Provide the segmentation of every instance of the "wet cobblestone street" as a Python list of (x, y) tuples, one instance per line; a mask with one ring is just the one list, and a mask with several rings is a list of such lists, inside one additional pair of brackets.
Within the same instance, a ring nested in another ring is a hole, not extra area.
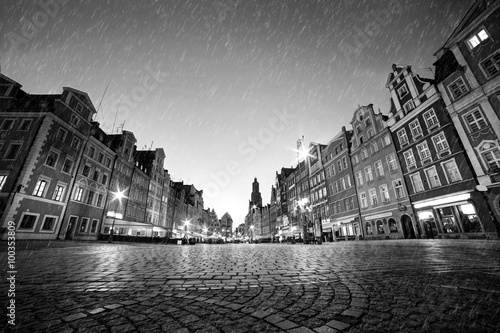
[[(263, 244), (234, 244), (182, 246), (116, 243), (57, 242), (47, 243), (18, 243), (16, 250), (16, 327), (8, 326), (5, 312), (8, 285), (5, 278), (1, 282), (3, 314), (1, 324), (7, 331), (32, 332), (291, 332), (500, 332), (500, 242), (472, 240), (403, 240), (399, 241), (344, 242), (319, 245)], [(6, 243), (2, 242), (1, 262), (6, 262)]]

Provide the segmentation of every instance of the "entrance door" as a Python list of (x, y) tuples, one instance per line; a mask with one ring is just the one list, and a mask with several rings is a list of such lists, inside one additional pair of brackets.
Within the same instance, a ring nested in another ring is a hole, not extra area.
[(401, 222), (403, 230), (404, 238), (406, 239), (410, 238), (412, 239), (416, 238), (412, 223), (411, 218), (406, 215), (403, 215), (401, 219)]
[(77, 221), (77, 217), (73, 216), (70, 216), (66, 233), (65, 239), (70, 240), (72, 240), (74, 228), (75, 228)]

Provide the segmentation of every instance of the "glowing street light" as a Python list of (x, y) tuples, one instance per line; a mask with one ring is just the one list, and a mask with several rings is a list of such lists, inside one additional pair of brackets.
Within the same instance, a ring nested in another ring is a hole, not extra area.
[(254, 229), (254, 225), (252, 225), (250, 226), (251, 232), (251, 241), (253, 242)]
[(108, 211), (108, 216), (112, 216), (113, 218), (112, 226), (110, 232), (108, 243), (112, 243), (113, 236), (114, 232), (114, 227), (117, 216), (120, 220), (121, 219), (123, 218), (123, 214), (119, 213), (116, 212), (118, 207), (118, 203), (119, 203), (121, 207), (121, 199), (125, 197), (125, 194), (124, 194), (126, 190), (121, 191), (120, 192), (119, 187), (117, 192), (112, 192), (113, 197), (110, 202), (109, 204), (115, 200), (118, 200), (115, 204), (115, 211)]

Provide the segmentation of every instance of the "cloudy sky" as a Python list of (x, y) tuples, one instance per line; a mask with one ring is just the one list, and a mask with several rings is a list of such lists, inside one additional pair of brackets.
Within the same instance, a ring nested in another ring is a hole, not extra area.
[(0, 59), (2, 73), (21, 83), (26, 91), (32, 93), (60, 93), (64, 85), (87, 92), (99, 110), (95, 118), (108, 133), (120, 131), (122, 127), (136, 135), (139, 149), (162, 147), (167, 155), (165, 166), (175, 180), (182, 180), (204, 190), (205, 207), (214, 207), (219, 216), (229, 212), (237, 224), (242, 222), (247, 209), (254, 177), (258, 178), (264, 202), (268, 203), (276, 171), (294, 165), (296, 139), (304, 135), (305, 141), (326, 143), (348, 124), (357, 106), (372, 103), (385, 114), (389, 108), (389, 94), (384, 84), (392, 64), (411, 64), (415, 73), (432, 78), (433, 53), (441, 46), (473, 2), (469, 0), (323, 0), (205, 0), (97, 1), (58, 0), (48, 1), (3, 1), (0, 13), (1, 48)]

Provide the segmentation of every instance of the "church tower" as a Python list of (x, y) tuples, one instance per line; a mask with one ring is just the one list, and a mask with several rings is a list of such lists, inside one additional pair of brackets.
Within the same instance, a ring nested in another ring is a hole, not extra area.
[(259, 184), (256, 177), (255, 179), (254, 177), (254, 181), (252, 185), (251, 204), (252, 205), (254, 205), (258, 207), (262, 207), (262, 199), (261, 194), (259, 190)]

